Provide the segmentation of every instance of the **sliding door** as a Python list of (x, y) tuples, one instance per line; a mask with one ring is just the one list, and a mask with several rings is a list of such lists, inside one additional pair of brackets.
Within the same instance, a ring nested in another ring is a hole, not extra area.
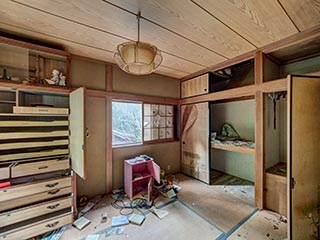
[(181, 146), (182, 172), (188, 175), (198, 179), (206, 183), (210, 184), (210, 177), (209, 154), (209, 106), (207, 102), (205, 103), (201, 103), (195, 104), (185, 105), (181, 107)]

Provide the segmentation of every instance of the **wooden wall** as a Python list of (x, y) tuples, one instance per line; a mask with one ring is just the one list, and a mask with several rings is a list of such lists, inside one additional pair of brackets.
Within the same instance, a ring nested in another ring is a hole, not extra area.
[[(92, 197), (98, 194), (102, 194), (106, 193), (107, 173), (108, 169), (106, 143), (106, 124), (107, 119), (106, 106), (106, 99), (103, 97), (87, 97), (87, 126), (89, 129), (89, 136), (87, 139), (87, 179), (83, 180), (79, 178), (77, 188), (78, 196), (86, 195)], [(115, 188), (123, 186), (123, 160), (142, 154), (147, 154), (155, 158), (155, 161), (167, 172), (176, 172), (180, 171), (180, 142), (169, 142), (171, 143), (152, 144), (144, 146), (124, 147), (117, 148), (112, 150), (113, 156), (112, 168), (113, 176), (113, 188)], [(148, 76), (135, 76), (127, 74), (115, 66), (112, 67), (113, 77), (113, 91), (118, 92), (164, 97), (179, 98), (180, 94), (180, 80), (153, 74)], [(82, 58), (72, 57), (71, 64), (71, 87), (77, 87), (84, 86), (88, 89), (101, 90), (105, 91), (106, 87), (106, 67), (105, 63)], [(170, 165), (170, 171), (168, 171), (168, 165)]]
[(130, 75), (126, 73), (117, 67), (113, 67), (113, 91), (118, 92), (122, 92), (135, 94), (155, 96), (163, 97), (180, 98), (180, 81), (173, 79), (172, 78), (154, 74), (150, 75), (142, 76), (138, 76)]
[[(230, 123), (235, 129), (239, 133), (240, 137), (250, 140), (254, 141), (255, 131), (254, 132), (255, 124), (255, 120), (254, 116), (255, 104), (254, 100), (244, 100), (244, 101), (221, 103), (211, 105), (211, 132), (216, 132), (221, 135), (221, 128), (224, 123)], [(225, 172), (229, 174), (243, 178), (248, 180), (254, 182), (254, 155), (250, 155), (246, 154), (233, 152), (214, 149), (211, 149), (211, 168), (214, 169)]]

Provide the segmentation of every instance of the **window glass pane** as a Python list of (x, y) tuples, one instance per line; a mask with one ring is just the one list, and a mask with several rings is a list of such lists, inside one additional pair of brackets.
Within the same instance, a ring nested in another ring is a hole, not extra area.
[(126, 145), (131, 144), (142, 143), (142, 103), (122, 102), (112, 101), (112, 141), (113, 145)]

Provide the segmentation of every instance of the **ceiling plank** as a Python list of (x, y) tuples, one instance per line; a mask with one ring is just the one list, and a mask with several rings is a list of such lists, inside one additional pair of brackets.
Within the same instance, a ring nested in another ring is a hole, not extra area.
[(279, 0), (281, 4), (294, 22), (299, 29), (301, 31), (302, 31), (320, 24), (320, 1), (318, 0)]
[[(43, 42), (47, 42), (49, 43), (53, 42), (62, 46), (69, 52), (74, 55), (81, 56), (86, 58), (98, 60), (109, 63), (112, 63), (113, 59), (113, 52), (101, 50), (93, 47), (88, 46), (78, 43), (72, 42), (58, 38), (54, 36), (47, 35), (11, 25), (5, 24), (0, 22), (0, 29), (1, 29), (13, 35), (17, 35), (31, 39), (39, 40)], [(168, 76), (175, 78), (180, 78), (189, 74), (188, 72), (180, 71), (179, 69), (175, 69), (171, 67), (165, 66), (163, 64), (158, 68), (156, 73), (163, 75)], [(177, 59), (172, 60), (177, 62)]]
[[(124, 39), (102, 32), (72, 22), (26, 7), (22, 5), (7, 1), (5, 8), (1, 8), (0, 11), (2, 18), (1, 20), (5, 23), (31, 30), (31, 31), (45, 34), (47, 37), (52, 36), (59, 38), (66, 42), (78, 43), (88, 47), (94, 48), (103, 52), (108, 52), (112, 53), (118, 44), (122, 43)], [(203, 68), (203, 66), (188, 61), (184, 59), (179, 59), (178, 57), (163, 53), (163, 64), (175, 69), (185, 72), (191, 73), (193, 71), (197, 71)], [(70, 52), (76, 51), (74, 45), (70, 46), (66, 43)], [(113, 58), (108, 57), (108, 61), (114, 62)], [(87, 54), (91, 57), (90, 50)]]
[(184, 37), (205, 47), (225, 57), (230, 58), (237, 56), (254, 49), (254, 46), (213, 17), (188, 0), (173, 1), (171, 0), (163, 0), (159, 1), (153, 0), (145, 0), (141, 5), (139, 0), (124, 0), (120, 1), (108, 0), (107, 1), (136, 13), (140, 10), (142, 17)]
[[(136, 16), (118, 8), (99, 0), (93, 0), (89, 2), (85, 0), (68, 0), (70, 1), (58, 0), (53, 1), (45, 0), (40, 1), (36, 0), (17, 0), (16, 2), (33, 7), (38, 9), (75, 22), (111, 33), (115, 35), (120, 36), (126, 39), (137, 40), (137, 23)], [(227, 59), (207, 49), (200, 46), (196, 43), (188, 41), (184, 38), (153, 24), (147, 23), (144, 26), (142, 20), (141, 26), (141, 41), (145, 41), (155, 45), (162, 51), (185, 59), (197, 64), (207, 67), (222, 61)], [(162, 44), (158, 46), (157, 41)], [(108, 17), (113, 18), (111, 21)], [(4, 9), (7, 6), (3, 5)], [(142, 33), (146, 33), (144, 36)]]
[(215, 17), (247, 39), (257, 47), (261, 47), (265, 45), (298, 32), (296, 28), (280, 5), (276, 0), (233, 0), (235, 1), (227, 0), (217, 0), (213, 1), (201, 0), (191, 0), (211, 13)]

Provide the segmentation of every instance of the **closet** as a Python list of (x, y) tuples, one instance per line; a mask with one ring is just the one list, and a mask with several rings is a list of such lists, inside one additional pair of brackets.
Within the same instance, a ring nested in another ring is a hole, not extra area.
[(254, 114), (255, 104), (254, 99), (247, 99), (247, 100), (215, 102), (210, 104), (211, 152), (211, 170), (223, 173), (243, 179), (253, 183), (254, 181), (254, 162), (255, 146), (254, 142), (255, 132), (255, 123)]

